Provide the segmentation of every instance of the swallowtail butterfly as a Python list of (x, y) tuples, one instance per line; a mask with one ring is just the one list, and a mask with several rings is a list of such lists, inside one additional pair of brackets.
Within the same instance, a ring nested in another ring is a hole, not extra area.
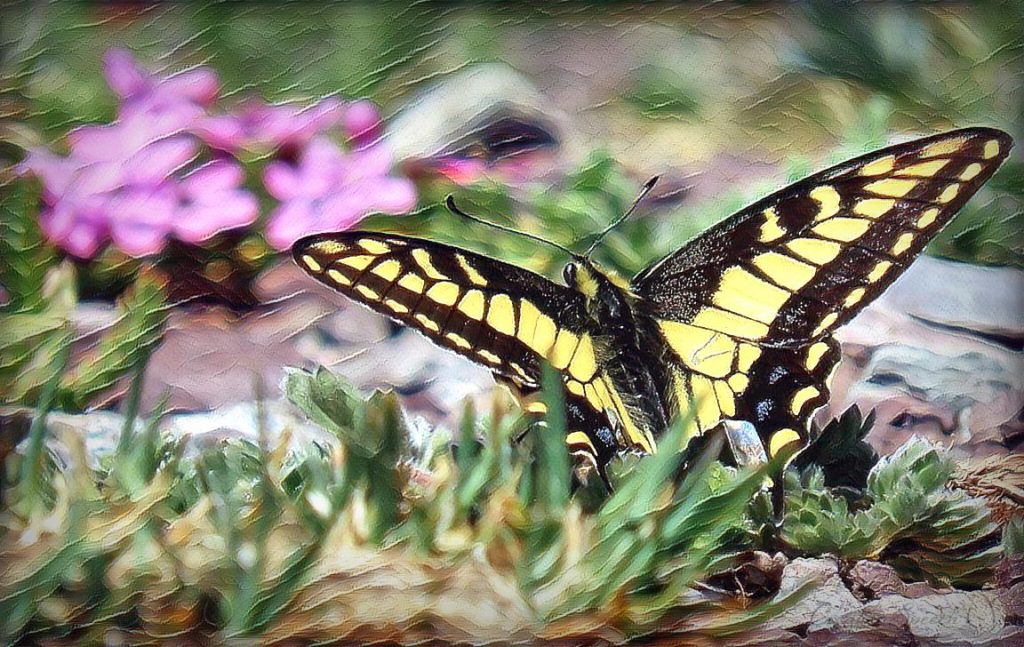
[[(840, 356), (832, 333), (883, 292), (1006, 159), (1013, 142), (1005, 132), (986, 128), (970, 128), (924, 138), (876, 151), (815, 174), (750, 205), (633, 277), (627, 286), (613, 280), (585, 255), (575, 254), (564, 270), (565, 286), (518, 267), (458, 248), (405, 236), (357, 231), (310, 236), (294, 244), (296, 263), (322, 283), (490, 369), (498, 379), (516, 387), (528, 400), (539, 391), (542, 361), (562, 372), (569, 430), (566, 442), (581, 465), (592, 465), (601, 473), (618, 452), (628, 449), (651, 453), (670, 419), (690, 411), (695, 435), (728, 420), (752, 422), (770, 456), (790, 443), (806, 443), (811, 413), (827, 401), (828, 379)], [(536, 397), (527, 410), (543, 408)]]

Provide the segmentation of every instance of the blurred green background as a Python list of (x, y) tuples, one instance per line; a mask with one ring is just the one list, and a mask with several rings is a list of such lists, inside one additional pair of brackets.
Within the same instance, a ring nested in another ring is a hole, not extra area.
[[(418, 215), (374, 221), (369, 224), (461, 243), (551, 273), (562, 259), (529, 241), (503, 236), (451, 216), (437, 205), (446, 193), (455, 192), (468, 210), (567, 244), (580, 241), (626, 208), (645, 179), (661, 173), (663, 184), (640, 216), (612, 237), (598, 258), (624, 273), (633, 272), (746, 203), (816, 169), (893, 141), (969, 125), (999, 126), (1019, 138), (1024, 131), (1022, 67), (1024, 4), (860, 5), (844, 8), (815, 2), (796, 5), (630, 6), (557, 3), (540, 10), (508, 5), (356, 4), (163, 4), (13, 3), (2, 7), (3, 89), (0, 155), (11, 163), (32, 146), (57, 143), (71, 126), (112, 119), (116, 101), (101, 75), (101, 57), (110, 46), (127, 46), (144, 66), (161, 74), (205, 64), (220, 73), (226, 104), (257, 94), (271, 101), (311, 101), (327, 95), (370, 98), (381, 106), (396, 146), (406, 159), (425, 156), (480, 127), (471, 117), (499, 120), (510, 112), (556, 137), (542, 161), (519, 162), (514, 174), (501, 172), (502, 160), (490, 159), (494, 170), (458, 187), (444, 181), (422, 183)], [(1019, 151), (930, 248), (933, 254), (988, 264), (1024, 266), (1021, 225), (1024, 220), (1024, 174)], [(488, 81), (471, 82), (475, 70), (486, 70)]]

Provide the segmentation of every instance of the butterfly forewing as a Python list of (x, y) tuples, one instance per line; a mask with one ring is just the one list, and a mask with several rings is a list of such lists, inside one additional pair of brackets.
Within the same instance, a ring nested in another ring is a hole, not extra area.
[(724, 418), (736, 417), (751, 421), (767, 436), (783, 431), (773, 444), (805, 434), (807, 415), (828, 398), (826, 380), (839, 355), (828, 335), (888, 287), (931, 239), (995, 171), (1010, 151), (1011, 139), (1001, 131), (979, 128), (951, 132), (880, 150), (809, 177), (746, 208), (638, 275), (631, 284), (671, 351), (676, 400), (694, 402), (702, 430)]
[(379, 312), (421, 332), (430, 339), (485, 366), (523, 389), (539, 385), (540, 361), (544, 357), (558, 368), (590, 380), (597, 366), (584, 324), (582, 296), (575, 292), (521, 268), (449, 246), (394, 235), (352, 232), (315, 236), (301, 240), (292, 250), (297, 262), (316, 279)]

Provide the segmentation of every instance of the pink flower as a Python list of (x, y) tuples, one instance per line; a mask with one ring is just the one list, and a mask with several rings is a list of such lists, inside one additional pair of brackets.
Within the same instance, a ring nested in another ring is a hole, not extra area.
[(211, 105), (218, 98), (220, 86), (218, 77), (212, 69), (203, 67), (188, 70), (162, 78), (152, 74), (138, 65), (129, 51), (119, 48), (112, 48), (104, 55), (104, 75), (109, 86), (121, 99), (121, 110), (139, 110), (151, 112), (190, 110), (199, 111)]
[(163, 80), (143, 72), (122, 50), (114, 50), (107, 56), (108, 80), (124, 101), (114, 124), (81, 127), (68, 134), (70, 154), (64, 158), (44, 148), (33, 150), (19, 166), (20, 172), (38, 177), (43, 185), (40, 225), (48, 239), (81, 259), (93, 257), (108, 240), (130, 255), (141, 256), (161, 251), (169, 235), (196, 244), (223, 230), (253, 223), (258, 215), (257, 199), (241, 188), (244, 177), (241, 167), (228, 160), (213, 161), (193, 169), (201, 143), (185, 130), (202, 110), (197, 101), (206, 101), (217, 93), (208, 74), (195, 72)]
[(264, 171), (264, 183), (269, 193), (282, 202), (271, 215), (266, 230), (266, 238), (273, 247), (280, 250), (286, 249), (299, 238), (307, 234), (348, 229), (373, 211), (394, 214), (407, 213), (415, 207), (417, 197), (414, 184), (408, 179), (390, 176), (392, 156), (383, 145), (379, 144), (348, 152), (343, 151), (326, 137), (316, 137), (304, 148), (295, 164), (283, 161), (271, 162)]
[(251, 102), (245, 105), (239, 113), (213, 116), (201, 120), (194, 128), (194, 132), (212, 147), (231, 152), (245, 149), (252, 150), (274, 150), (282, 148), (297, 148), (309, 142), (313, 137), (334, 127), (342, 121), (346, 109), (344, 104), (336, 98), (328, 98), (311, 105), (284, 104), (274, 105), (258, 102)]
[(346, 134), (355, 147), (364, 147), (378, 141), (382, 133), (383, 125), (379, 111), (373, 103), (368, 101), (356, 101), (348, 106), (343, 117), (343, 127)]

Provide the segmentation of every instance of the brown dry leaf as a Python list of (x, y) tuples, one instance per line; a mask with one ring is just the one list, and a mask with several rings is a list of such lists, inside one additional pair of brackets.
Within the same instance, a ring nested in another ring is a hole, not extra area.
[(983, 458), (976, 458), (958, 463), (951, 485), (964, 490), (973, 496), (983, 497), (992, 511), (993, 520), (1003, 526), (1013, 515), (1024, 512), (1024, 454), (1017, 453)]
[(402, 548), (378, 549), (349, 545), (326, 548), (322, 559), (314, 568), (310, 583), (294, 598), (278, 623), (268, 628), (263, 637), (264, 644), (292, 644), (329, 638), (339, 642), (354, 641), (361, 644), (399, 640), (405, 645), (429, 640), (451, 642), (527, 642), (530, 636), (531, 612), (519, 594), (514, 580), (491, 569), (478, 550), (469, 554), (458, 564), (430, 563)]

